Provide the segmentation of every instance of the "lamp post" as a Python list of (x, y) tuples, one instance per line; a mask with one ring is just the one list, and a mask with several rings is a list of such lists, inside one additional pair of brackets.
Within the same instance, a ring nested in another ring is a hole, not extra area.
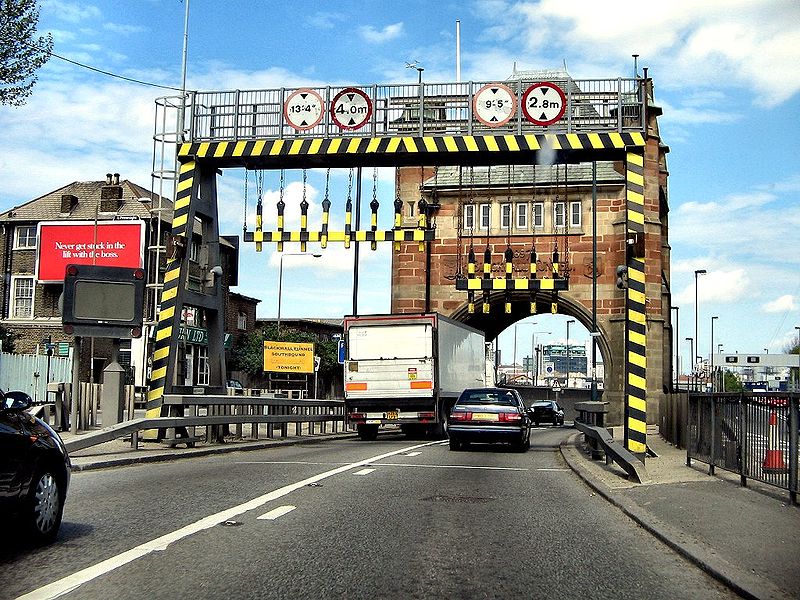
[[(800, 385), (800, 365), (796, 372), (795, 385), (795, 391), (800, 390), (799, 383)], [(800, 353), (800, 326), (796, 326), (794, 327), (797, 332), (797, 338), (796, 347)]]
[[(698, 276), (702, 274), (706, 274), (707, 270), (703, 269), (699, 269), (694, 271), (695, 281), (695, 333), (694, 340), (696, 340), (699, 355), (699, 336), (698, 325), (699, 311), (698, 288)], [(693, 355), (693, 366), (694, 364), (694, 352)]]
[[(514, 374), (516, 378), (516, 374), (517, 376), (516, 369), (517, 347), (517, 330), (519, 323), (514, 325), (514, 335), (513, 354), (513, 358), (512, 365), (514, 369)], [(530, 325), (535, 326), (538, 322), (527, 322), (522, 325)]]
[(279, 264), (279, 280), (278, 295), (277, 318), (277, 333), (280, 334), (281, 313), (282, 291), (282, 281), (283, 263), (283, 259), (288, 256), (312, 256), (314, 259), (323, 256), (320, 254), (294, 253), (281, 253)]
[[(690, 342), (690, 352), (691, 362), (690, 381), (692, 381), (694, 374), (694, 339), (691, 337), (686, 337), (685, 340)], [(691, 388), (691, 384), (689, 387)]]
[(676, 354), (675, 361), (675, 387), (677, 391), (679, 386), (680, 364), (680, 353), (679, 330), (679, 306), (674, 306), (671, 308), (675, 310), (675, 326), (674, 330), (675, 350)]
[(569, 389), (570, 369), (570, 333), (569, 335), (570, 324), (576, 321), (573, 319), (569, 319), (566, 324), (566, 383), (565, 387)]
[(531, 335), (531, 358), (532, 362), (531, 367), (531, 372), (532, 386), (537, 385), (538, 381), (538, 357), (535, 351), (536, 348), (535, 343), (535, 335), (538, 333), (551, 334), (551, 332), (539, 331), (534, 331)]
[(710, 364), (710, 368), (712, 388), (711, 391), (713, 392), (715, 391), (714, 380), (714, 373), (715, 375), (714, 366), (714, 326), (715, 322), (718, 318), (718, 316), (711, 316), (711, 343)]

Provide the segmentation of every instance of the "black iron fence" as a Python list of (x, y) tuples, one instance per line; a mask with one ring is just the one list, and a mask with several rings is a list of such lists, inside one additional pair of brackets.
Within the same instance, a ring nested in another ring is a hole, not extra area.
[(689, 393), (688, 400), (686, 431), (687, 464), (696, 459), (709, 465), (709, 472), (713, 475), (715, 467), (740, 474), (742, 485), (746, 485), (748, 479), (754, 479), (789, 491), (792, 502), (796, 502), (798, 487), (798, 423), (800, 419), (800, 393), (731, 393), (697, 394)]

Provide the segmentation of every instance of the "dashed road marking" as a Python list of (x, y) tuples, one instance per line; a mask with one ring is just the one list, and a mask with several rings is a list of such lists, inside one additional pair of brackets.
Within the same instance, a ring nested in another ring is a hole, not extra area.
[(355, 474), (353, 475), (362, 475), (360, 476), (366, 475), (376, 470), (373, 468), (366, 468), (353, 473)]
[(296, 506), (286, 505), (274, 509), (256, 518), (259, 520), (275, 520), (285, 515), (294, 510), (295, 510)]
[(88, 567), (30, 592), (19, 597), (18, 600), (45, 600), (54, 599), (77, 589), (82, 585), (154, 552), (166, 550), (170, 544), (177, 542), (196, 533), (207, 530), (247, 512), (258, 509), (268, 503), (314, 483), (342, 473), (420, 448), (440, 443), (442, 442), (428, 442), (375, 456), (335, 468), (274, 490), (246, 502), (207, 516), (199, 520)]

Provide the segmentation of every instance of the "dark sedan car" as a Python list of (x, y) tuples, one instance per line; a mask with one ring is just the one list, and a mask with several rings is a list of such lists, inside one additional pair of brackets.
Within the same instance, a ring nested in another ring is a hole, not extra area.
[(17, 516), (16, 522), (22, 527), (27, 539), (37, 543), (45, 543), (53, 540), (59, 530), (71, 471), (71, 464), (62, 440), (50, 426), (25, 412), (31, 405), (31, 398), (23, 392), (0, 392), (0, 517), (5, 518)]
[(536, 426), (543, 422), (547, 422), (557, 426), (564, 424), (564, 410), (556, 401), (537, 401), (532, 403), (530, 409), (531, 418)]
[(448, 431), (450, 450), (457, 450), (471, 442), (492, 443), (498, 442), (509, 443), (516, 449), (523, 452), (530, 447), (530, 421), (519, 393), (514, 390), (495, 388), (466, 389), (457, 400), (450, 413), (448, 423)]

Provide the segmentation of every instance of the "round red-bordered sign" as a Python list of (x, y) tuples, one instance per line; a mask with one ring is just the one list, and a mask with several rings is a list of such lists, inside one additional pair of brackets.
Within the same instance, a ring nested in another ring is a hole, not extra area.
[(285, 120), (289, 125), (298, 130), (307, 130), (313, 128), (321, 122), (324, 112), (324, 102), (321, 96), (313, 90), (309, 89), (298, 89), (288, 96), (284, 104), (284, 116)]
[(331, 102), (330, 112), (333, 122), (343, 130), (356, 130), (364, 126), (369, 120), (372, 114), (372, 102), (365, 92), (356, 88), (346, 88), (337, 94)]
[(516, 96), (512, 90), (503, 84), (492, 83), (484, 86), (475, 93), (473, 100), (473, 114), (477, 120), (490, 127), (498, 127), (504, 125), (514, 116), (516, 109)]
[(559, 86), (549, 82), (541, 82), (531, 85), (524, 93), (522, 99), (522, 111), (528, 121), (540, 126), (545, 126), (553, 124), (562, 118), (566, 109), (566, 96)]

